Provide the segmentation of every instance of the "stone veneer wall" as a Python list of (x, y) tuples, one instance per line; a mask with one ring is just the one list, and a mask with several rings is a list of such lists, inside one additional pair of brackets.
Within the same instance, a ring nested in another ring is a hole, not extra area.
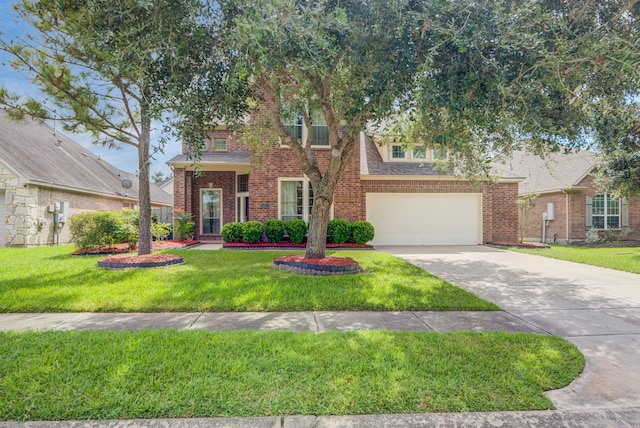
[[(5, 219), (0, 219), (4, 222), (5, 232), (5, 246), (18, 247), (26, 247), (55, 244), (56, 233), (53, 218), (53, 213), (48, 212), (48, 206), (60, 202), (69, 202), (70, 210), (70, 215), (88, 211), (109, 211), (121, 210), (124, 202), (118, 198), (111, 198), (31, 185), (21, 185), (18, 177), (5, 166), (0, 163), (0, 190), (5, 192)], [(66, 224), (61, 230), (60, 237), (60, 244), (66, 244), (71, 243), (69, 228)]]

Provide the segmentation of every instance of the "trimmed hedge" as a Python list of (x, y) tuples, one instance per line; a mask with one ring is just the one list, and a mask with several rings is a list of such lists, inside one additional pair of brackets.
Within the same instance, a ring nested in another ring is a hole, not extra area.
[(264, 230), (263, 226), (260, 222), (256, 221), (249, 221), (242, 223), (243, 229), (243, 240), (246, 242), (251, 244), (260, 241), (262, 234)]
[(277, 243), (283, 240), (286, 230), (286, 225), (282, 220), (278, 219), (272, 219), (264, 222), (264, 231), (270, 243)]
[(308, 229), (307, 224), (301, 219), (290, 219), (286, 224), (286, 229), (289, 236), (291, 242), (298, 244), (302, 243), (307, 233)]
[(372, 224), (366, 221), (356, 221), (351, 224), (351, 226), (353, 241), (358, 244), (364, 244), (370, 241), (374, 238), (374, 228)]
[(231, 222), (226, 224), (222, 227), (221, 234), (222, 238), (224, 242), (242, 242), (243, 238), (243, 227), (242, 223), (238, 222)]
[(344, 243), (348, 241), (351, 235), (351, 224), (348, 220), (344, 219), (333, 219), (328, 222), (327, 234), (330, 242), (338, 244)]
[(137, 229), (135, 225), (138, 217), (132, 211), (123, 211), (115, 212), (108, 211), (104, 212), (87, 212), (74, 215), (69, 218), (69, 226), (71, 234), (71, 240), (77, 247), (82, 249), (100, 246), (112, 246), (119, 243), (128, 242), (130, 247), (136, 243), (138, 238)]

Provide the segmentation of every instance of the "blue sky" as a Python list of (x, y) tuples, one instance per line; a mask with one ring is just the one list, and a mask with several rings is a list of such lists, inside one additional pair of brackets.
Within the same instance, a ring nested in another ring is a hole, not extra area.
[[(129, 146), (123, 146), (117, 150), (91, 144), (90, 138), (86, 135), (66, 133), (69, 137), (113, 165), (125, 171), (133, 173), (137, 173), (137, 148)], [(29, 78), (13, 70), (9, 65), (12, 56), (0, 50), (0, 86), (8, 89), (13, 93), (20, 95), (28, 95), (34, 98), (39, 98), (39, 91), (34, 85), (30, 83)], [(28, 27), (19, 21), (16, 13), (12, 7), (15, 1), (0, 0), (0, 37), (6, 41), (24, 35)], [(151, 165), (151, 172), (161, 171), (166, 175), (170, 173), (170, 168), (164, 163), (181, 152), (181, 145), (176, 142), (165, 146), (165, 154), (157, 154)]]

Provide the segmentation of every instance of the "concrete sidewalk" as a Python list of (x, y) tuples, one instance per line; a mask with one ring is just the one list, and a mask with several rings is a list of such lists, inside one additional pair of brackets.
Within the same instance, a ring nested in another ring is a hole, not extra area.
[(362, 330), (429, 331), (443, 332), (456, 331), (503, 331), (544, 333), (543, 331), (512, 315), (502, 311), (488, 312), (459, 312), (403, 311), (401, 312), (255, 312), (197, 313), (16, 313), (0, 314), (0, 331), (45, 329), (54, 330), (132, 330), (173, 328), (178, 329), (204, 329), (213, 331), (244, 330), (266, 331), (283, 330), (298, 332), (322, 332), (328, 330), (349, 331)]

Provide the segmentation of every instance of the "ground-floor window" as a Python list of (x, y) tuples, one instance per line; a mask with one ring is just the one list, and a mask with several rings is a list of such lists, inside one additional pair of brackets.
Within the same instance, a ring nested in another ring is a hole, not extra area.
[(201, 189), (201, 234), (220, 234), (222, 221), (222, 189)]
[(279, 206), (280, 210), (280, 219), (286, 222), (294, 218), (306, 220), (308, 223), (314, 199), (312, 188), (308, 180), (292, 180), (284, 179), (280, 181), (280, 202)]
[(620, 203), (619, 199), (607, 194), (602, 194), (593, 196), (592, 200), (591, 215), (593, 227), (597, 229), (620, 229)]

